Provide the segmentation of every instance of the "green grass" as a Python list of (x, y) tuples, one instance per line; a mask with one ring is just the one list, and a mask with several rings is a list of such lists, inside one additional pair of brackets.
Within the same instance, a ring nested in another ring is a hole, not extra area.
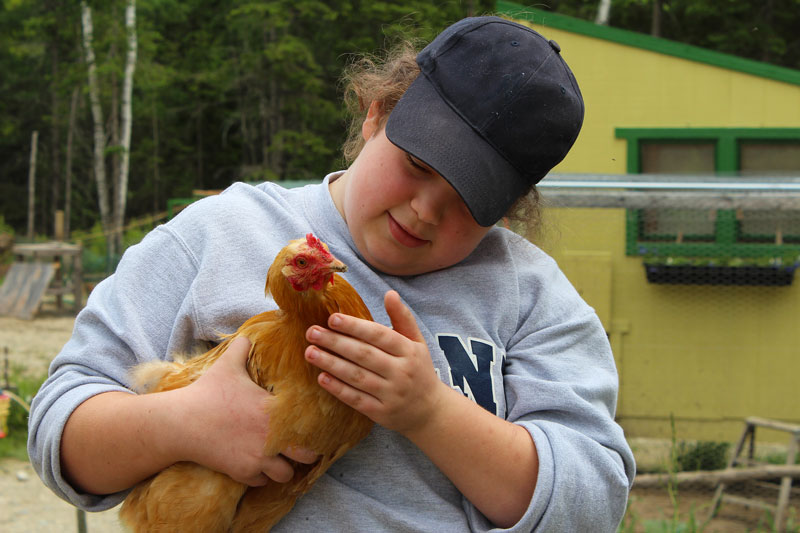
[(28, 456), (26, 448), (27, 434), (27, 429), (24, 431), (19, 431), (13, 430), (4, 438), (0, 439), (0, 458), (12, 458), (26, 461), (28, 460)]
[[(26, 409), (12, 399), (7, 423), (7, 434), (5, 438), (0, 439), (0, 458), (14, 458), (28, 461), (28, 457), (26, 448), (27, 434), (28, 413)], [(16, 367), (11, 369), (8, 376), (8, 387), (4, 386), (5, 378), (0, 383), (3, 389), (9, 390), (24, 400), (29, 403), (44, 381), (44, 377), (33, 378), (25, 374), (24, 368)]]
[[(774, 452), (766, 454), (763, 458), (764, 461), (770, 464), (779, 465), (785, 465), (787, 462), (787, 452)], [(800, 464), (800, 453), (799, 451), (795, 457), (794, 464)]]

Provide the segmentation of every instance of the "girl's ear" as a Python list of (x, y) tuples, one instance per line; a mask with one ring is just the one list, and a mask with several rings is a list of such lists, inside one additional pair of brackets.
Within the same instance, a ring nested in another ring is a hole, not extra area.
[(376, 101), (372, 101), (369, 107), (366, 118), (362, 124), (362, 135), (365, 141), (369, 140), (372, 136), (380, 130), (381, 124), (383, 117), (383, 106), (381, 102)]

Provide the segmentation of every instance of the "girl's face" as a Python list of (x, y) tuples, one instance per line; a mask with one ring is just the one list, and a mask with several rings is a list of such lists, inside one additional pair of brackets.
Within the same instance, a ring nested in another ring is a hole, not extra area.
[(366, 142), (359, 155), (347, 171), (330, 185), (333, 201), (345, 220), (359, 252), (375, 268), (390, 275), (413, 275), (434, 271), (454, 265), (469, 255), (490, 229), (479, 225), (472, 217), (465, 203), (445, 179), (426, 165), (391, 143), (385, 134), (377, 108), (373, 104), (361, 129)]

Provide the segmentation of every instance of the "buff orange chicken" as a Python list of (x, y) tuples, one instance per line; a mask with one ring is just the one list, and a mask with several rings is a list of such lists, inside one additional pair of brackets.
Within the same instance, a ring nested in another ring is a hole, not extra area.
[(270, 433), (265, 444), (265, 454), (274, 455), (292, 445), (319, 453), (320, 458), (314, 465), (294, 464), (295, 476), (287, 483), (270, 482), (263, 487), (248, 487), (223, 474), (190, 462), (177, 463), (137, 485), (124, 501), (120, 515), (123, 522), (135, 532), (180, 531), (225, 532), (267, 532), (293, 507), (295, 503), (332, 464), (370, 432), (372, 421), (335, 398), (317, 384), (319, 370), (305, 361), (306, 331), (312, 325), (326, 325), (330, 313), (339, 312), (371, 320), (371, 315), (357, 292), (338, 273), (346, 270), (345, 265), (333, 256), (326, 245), (309, 233), (304, 239), (293, 240), (279, 252), (268, 271), (265, 292), (271, 296), (280, 309), (259, 314), (246, 321), (239, 329), (210, 351), (191, 359), (146, 363), (133, 370), (139, 392), (159, 392), (186, 386), (200, 377), (237, 337), (244, 336), (252, 343), (246, 369), (254, 381), (274, 394), (270, 407)]

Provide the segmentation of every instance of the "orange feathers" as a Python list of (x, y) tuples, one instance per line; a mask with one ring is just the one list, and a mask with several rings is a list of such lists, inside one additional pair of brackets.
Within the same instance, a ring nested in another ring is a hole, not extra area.
[(247, 487), (222, 474), (193, 463), (178, 463), (136, 486), (124, 503), (119, 516), (133, 531), (215, 531), (266, 532), (291, 510), (297, 498), (310, 489), (314, 482), (339, 458), (369, 433), (372, 423), (368, 418), (342, 403), (320, 387), (317, 382), (319, 370), (306, 362), (303, 355), (308, 344), (305, 338), (306, 329), (315, 324), (326, 326), (330, 313), (339, 312), (370, 320), (371, 315), (359, 295), (337, 272), (347, 270), (318, 239), (309, 233), (306, 238), (292, 241), (278, 254), (268, 272), (266, 292), (271, 294), (281, 310), (262, 313), (251, 318), (217, 347), (197, 357), (184, 361), (148, 363), (135, 370), (136, 379), (147, 392), (156, 392), (185, 386), (196, 380), (222, 354), (233, 339), (244, 335), (252, 343), (246, 370), (252, 379), (276, 396), (270, 403), (270, 433), (265, 444), (265, 454), (274, 455), (290, 446), (305, 448), (320, 454), (320, 459), (312, 465), (295, 464), (295, 477), (288, 483), (270, 482), (262, 487)]

